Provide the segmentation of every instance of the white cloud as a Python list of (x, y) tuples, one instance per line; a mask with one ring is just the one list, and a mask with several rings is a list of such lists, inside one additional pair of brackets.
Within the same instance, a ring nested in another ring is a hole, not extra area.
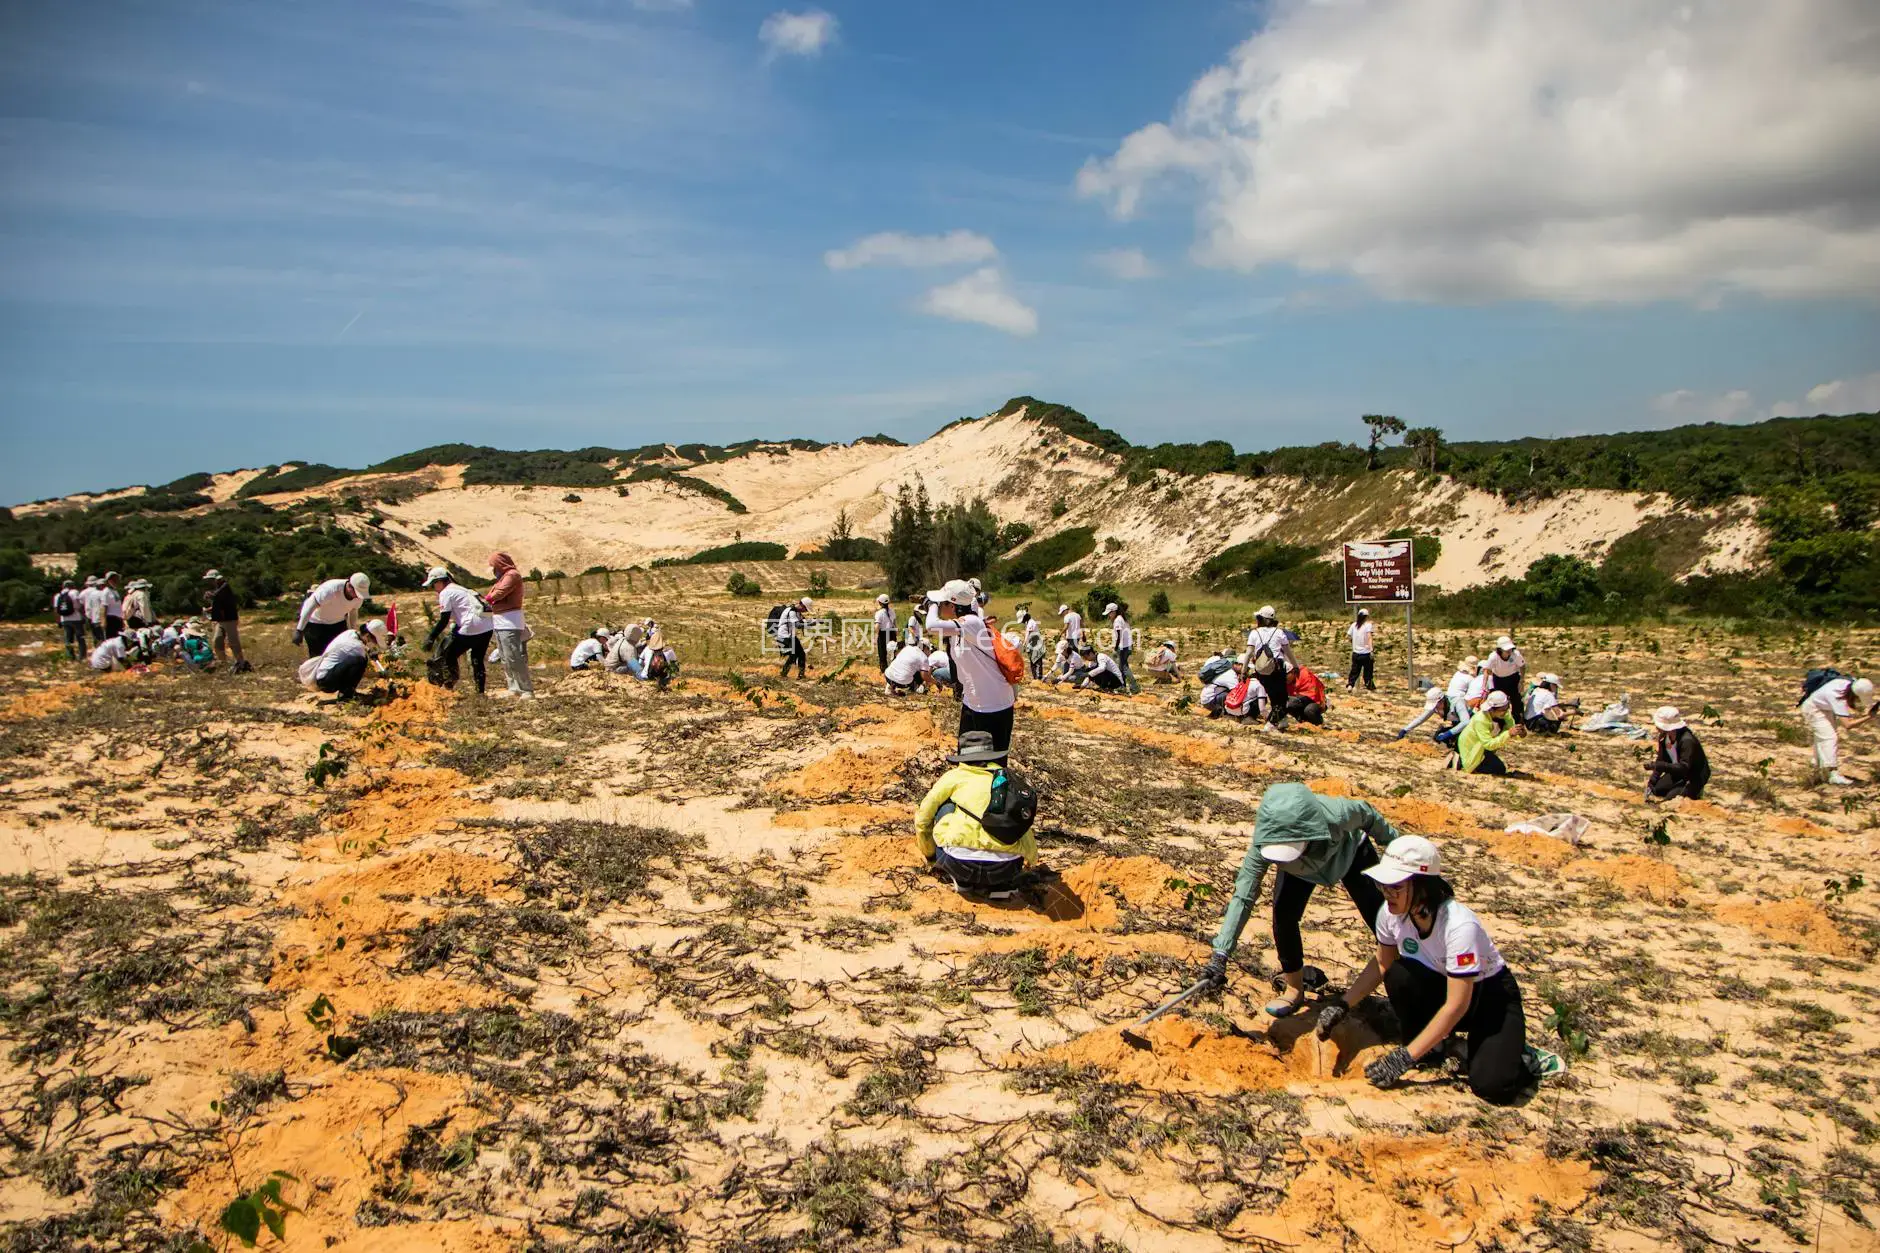
[(1265, 27), (1193, 84), (1169, 123), (1145, 126), (1078, 174), (1077, 190), (1129, 218), (1169, 175), (1200, 183), (1198, 259), (1244, 271), (1275, 263), (1356, 276), (1387, 297), (1447, 301), (1538, 299), (1566, 303), (1673, 299), (1703, 302), (1735, 290), (1787, 297), (1880, 293), (1880, 53), (1880, 9), (1869, 0), (1438, 0), (1410, 5), (1395, 0), (1275, 0)]
[(943, 235), (921, 236), (895, 232), (881, 232), (862, 238), (847, 248), (826, 251), (823, 260), (831, 270), (846, 270), (875, 265), (920, 268), (983, 263), (997, 258), (998, 250), (989, 238), (970, 231), (955, 230)]
[(1790, 401), (1779, 402), (1772, 409), (1772, 415), (1777, 417), (1880, 412), (1880, 371), (1851, 379), (1830, 381), (1811, 388), (1802, 402)]
[(777, 12), (766, 18), (760, 27), (759, 38), (772, 56), (791, 55), (810, 57), (819, 55), (836, 37), (838, 20), (828, 12), (812, 9), (801, 13)]
[(1091, 261), (1114, 278), (1125, 280), (1143, 280), (1158, 276), (1159, 270), (1140, 249), (1129, 248), (1111, 250), (1095, 254)]
[(1764, 415), (1760, 413), (1750, 392), (1740, 389), (1722, 393), (1705, 393), (1684, 388), (1658, 395), (1651, 401), (1652, 409), (1675, 424), (1709, 422), (1730, 423), (1759, 420)]
[(957, 321), (978, 323), (1019, 336), (1030, 336), (1038, 330), (1037, 312), (1024, 304), (1010, 291), (1004, 274), (995, 267), (985, 267), (954, 282), (933, 288), (922, 297), (917, 307), (922, 313)]

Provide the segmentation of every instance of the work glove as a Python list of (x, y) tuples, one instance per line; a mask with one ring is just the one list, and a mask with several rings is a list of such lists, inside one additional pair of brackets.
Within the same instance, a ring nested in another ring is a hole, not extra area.
[(1383, 1057), (1367, 1065), (1364, 1072), (1368, 1081), (1378, 1088), (1391, 1088), (1415, 1065), (1415, 1061), (1405, 1047), (1399, 1046)]
[(1217, 951), (1213, 953), (1200, 975), (1200, 981), (1206, 981), (1217, 990), (1225, 989), (1227, 982), (1228, 955)]
[(1401, 741), (1407, 737), (1408, 732), (1400, 729), (1393, 737), (1395, 741)]
[(296, 627), (290, 633), (291, 642), (297, 646), (304, 643), (304, 633), (300, 628)]
[(1336, 1028), (1349, 1014), (1349, 1008), (1342, 1002), (1335, 1002), (1325, 1007), (1320, 1013), (1314, 1030), (1318, 1039), (1323, 1040), (1330, 1038)]

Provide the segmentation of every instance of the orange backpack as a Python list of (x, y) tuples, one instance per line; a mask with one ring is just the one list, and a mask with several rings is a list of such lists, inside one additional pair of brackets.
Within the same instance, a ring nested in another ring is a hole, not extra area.
[(1007, 682), (1015, 685), (1021, 682), (1028, 672), (1023, 654), (1007, 639), (1003, 633), (989, 627), (992, 638), (992, 653), (1001, 673)]

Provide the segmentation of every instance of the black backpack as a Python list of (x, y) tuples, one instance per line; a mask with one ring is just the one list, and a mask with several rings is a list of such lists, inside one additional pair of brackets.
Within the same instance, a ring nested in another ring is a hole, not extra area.
[(1849, 677), (1831, 666), (1812, 669), (1806, 672), (1801, 685), (1801, 696), (1797, 702), (1797, 707), (1805, 702), (1809, 696), (1822, 687), (1830, 683)]
[(784, 604), (778, 604), (771, 608), (765, 618), (764, 629), (766, 635), (771, 641), (776, 641), (780, 622), (788, 606)]
[(62, 589), (55, 600), (55, 610), (62, 618), (72, 616), (76, 611), (76, 601), (71, 593)]
[(962, 811), (974, 816), (987, 833), (1000, 843), (1011, 845), (1018, 843), (1031, 828), (1036, 816), (1038, 797), (1035, 787), (1022, 775), (1010, 767), (1001, 767), (996, 772), (992, 783), (990, 799), (984, 814), (975, 815), (961, 807)]

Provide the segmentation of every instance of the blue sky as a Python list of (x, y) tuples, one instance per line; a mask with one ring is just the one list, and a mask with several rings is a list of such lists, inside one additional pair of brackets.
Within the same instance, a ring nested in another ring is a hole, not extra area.
[(1384, 410), (1462, 438), (1596, 430), (1880, 406), (1880, 205), (1875, 43), (1846, 36), (1877, 21), (1860, 0), (1801, 0), (1712, 21), (1709, 6), (1613, 0), (1577, 5), (1035, 0), (1025, 4), (883, 0), (809, 8), (720, 0), (388, 0), (295, 5), (177, 1), (151, 4), (11, 4), (0, 10), (0, 413), (8, 438), (0, 499), (16, 500), (298, 458), (356, 465), (447, 440), (543, 448), (887, 432), (910, 440), (1023, 392), (1069, 403), (1136, 440), (1227, 438), (1243, 449), (1359, 435), (1358, 414)]

